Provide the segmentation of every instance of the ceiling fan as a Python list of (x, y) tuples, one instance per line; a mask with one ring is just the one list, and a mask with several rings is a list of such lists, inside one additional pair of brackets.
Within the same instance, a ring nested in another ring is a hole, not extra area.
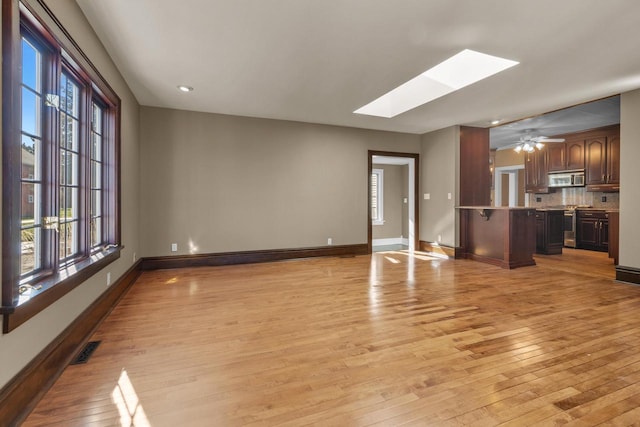
[(563, 142), (566, 140), (562, 138), (549, 138), (545, 136), (539, 136), (533, 137), (529, 135), (524, 135), (526, 136), (521, 136), (518, 142), (510, 146), (514, 147), (514, 150), (518, 153), (522, 151), (529, 153), (535, 151), (535, 149), (541, 150), (544, 146), (544, 143)]

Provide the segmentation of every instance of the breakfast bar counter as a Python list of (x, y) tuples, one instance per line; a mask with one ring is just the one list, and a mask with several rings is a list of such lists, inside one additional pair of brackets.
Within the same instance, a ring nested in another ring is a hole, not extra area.
[(536, 209), (520, 207), (461, 206), (459, 206), (460, 228), (460, 258), (467, 258), (491, 264), (509, 269), (527, 266), (535, 265), (534, 255), (536, 248)]

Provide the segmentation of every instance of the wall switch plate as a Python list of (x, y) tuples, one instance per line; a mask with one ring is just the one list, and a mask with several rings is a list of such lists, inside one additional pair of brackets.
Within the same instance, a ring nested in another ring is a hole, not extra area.
[(447, 193), (447, 197), (449, 201), (450, 200), (452, 199), (452, 193)]
[(430, 198), (430, 193), (424, 193), (424, 200), (429, 200)]
[(172, 243), (171, 246), (171, 251), (173, 252), (177, 252), (178, 248), (177, 247), (177, 243)]

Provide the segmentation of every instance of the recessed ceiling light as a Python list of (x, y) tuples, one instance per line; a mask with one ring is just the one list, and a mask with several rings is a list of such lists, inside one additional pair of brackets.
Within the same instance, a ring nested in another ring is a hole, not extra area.
[(468, 49), (462, 51), (357, 110), (353, 113), (390, 118), (472, 84), (518, 64), (519, 62), (477, 52)]
[(185, 92), (190, 92), (194, 90), (193, 87), (188, 86), (184, 85), (180, 85), (178, 86), (177, 86), (180, 91)]
[(498, 119), (491, 121), (491, 125), (496, 125), (500, 123), (502, 121)]

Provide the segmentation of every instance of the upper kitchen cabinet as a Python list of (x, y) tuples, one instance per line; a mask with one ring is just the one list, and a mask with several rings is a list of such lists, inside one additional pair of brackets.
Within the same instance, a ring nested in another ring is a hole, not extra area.
[(620, 170), (620, 132), (619, 125), (605, 128), (608, 130), (601, 135), (590, 138), (585, 141), (585, 171), (587, 191), (615, 192), (619, 191), (620, 179), (619, 168)]
[(547, 147), (546, 147), (541, 150), (537, 150), (525, 154), (525, 191), (528, 193), (549, 193), (548, 180), (548, 170), (549, 153)]
[(566, 170), (583, 170), (585, 167), (585, 142), (582, 140), (575, 140), (573, 141), (568, 141), (565, 143), (566, 149)]
[(576, 140), (568, 140), (567, 142), (559, 143), (548, 143), (548, 172), (556, 172), (580, 170), (584, 170), (585, 166), (585, 155), (584, 150), (585, 144), (584, 139), (580, 139)]

